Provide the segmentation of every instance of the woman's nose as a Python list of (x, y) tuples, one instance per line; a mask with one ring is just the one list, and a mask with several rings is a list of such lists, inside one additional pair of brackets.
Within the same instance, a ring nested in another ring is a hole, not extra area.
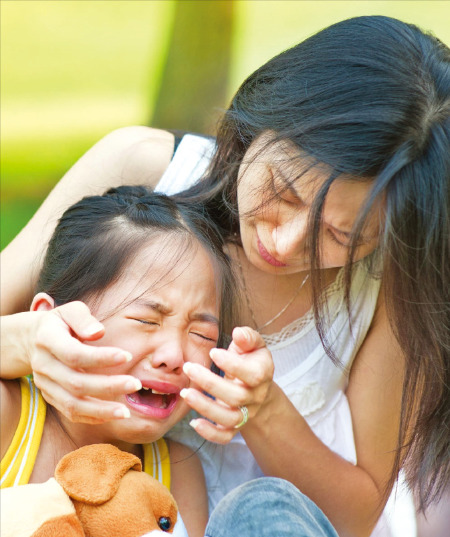
[(182, 342), (180, 339), (174, 338), (169, 338), (158, 346), (151, 355), (150, 360), (152, 367), (157, 368), (167, 368), (169, 371), (174, 372), (182, 371), (182, 367), (184, 363), (184, 352)]
[(274, 245), (277, 259), (287, 264), (291, 258), (303, 251), (306, 245), (307, 225), (308, 227), (307, 214), (299, 213), (294, 217), (279, 224), (272, 230), (272, 238)]

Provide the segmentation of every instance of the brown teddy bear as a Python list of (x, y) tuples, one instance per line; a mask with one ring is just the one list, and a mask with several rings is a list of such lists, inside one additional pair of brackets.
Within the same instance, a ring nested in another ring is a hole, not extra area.
[(139, 458), (108, 444), (95, 444), (83, 447), (64, 456), (56, 467), (55, 477), (42, 484), (31, 484), (1, 489), (1, 537), (140, 537), (152, 531), (152, 536), (172, 534), (177, 518), (177, 507), (174, 499), (167, 488), (143, 471)]

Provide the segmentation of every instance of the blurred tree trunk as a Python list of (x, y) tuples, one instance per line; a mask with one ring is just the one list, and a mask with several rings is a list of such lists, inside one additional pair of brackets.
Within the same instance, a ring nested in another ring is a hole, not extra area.
[(154, 127), (183, 130), (208, 134), (213, 134), (218, 117), (226, 105), (231, 49), (233, 6), (234, 0), (177, 0), (175, 8), (175, 17), (165, 66), (155, 104), (154, 114), (149, 124)]

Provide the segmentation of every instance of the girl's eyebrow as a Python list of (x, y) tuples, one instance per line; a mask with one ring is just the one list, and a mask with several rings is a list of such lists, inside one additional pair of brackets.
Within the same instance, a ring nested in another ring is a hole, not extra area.
[[(135, 301), (135, 303), (146, 308), (156, 312), (162, 315), (169, 315), (172, 311), (172, 309), (163, 303), (151, 300), (140, 298)], [(219, 326), (219, 322), (218, 318), (211, 314), (207, 313), (199, 312), (190, 316), (191, 320), (203, 322)]]
[(163, 315), (167, 315), (171, 312), (171, 308), (168, 307), (168, 306), (156, 301), (151, 300), (147, 299), (139, 298), (135, 301), (135, 304), (137, 304), (151, 310), (161, 314)]
[(196, 313), (191, 316), (191, 320), (203, 322), (216, 325), (218, 326), (219, 322), (218, 318), (211, 314), (207, 313)]

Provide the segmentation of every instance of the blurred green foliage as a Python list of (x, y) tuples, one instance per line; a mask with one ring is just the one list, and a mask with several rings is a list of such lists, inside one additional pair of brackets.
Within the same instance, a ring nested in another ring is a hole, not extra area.
[[(175, 7), (175, 0), (88, 0), (57, 1), (53, 0), (1, 0), (1, 243), (2, 249), (23, 226), (58, 179), (95, 141), (114, 128), (134, 124), (144, 124), (151, 117), (165, 59)], [(252, 71), (272, 56), (335, 21), (362, 14), (382, 14), (399, 18), (432, 31), (446, 43), (450, 42), (449, 1), (400, 1), (236, 0), (231, 69), (228, 96), (232, 95), (241, 81)], [(203, 3), (218, 0), (182, 0), (194, 2), (200, 10)]]

